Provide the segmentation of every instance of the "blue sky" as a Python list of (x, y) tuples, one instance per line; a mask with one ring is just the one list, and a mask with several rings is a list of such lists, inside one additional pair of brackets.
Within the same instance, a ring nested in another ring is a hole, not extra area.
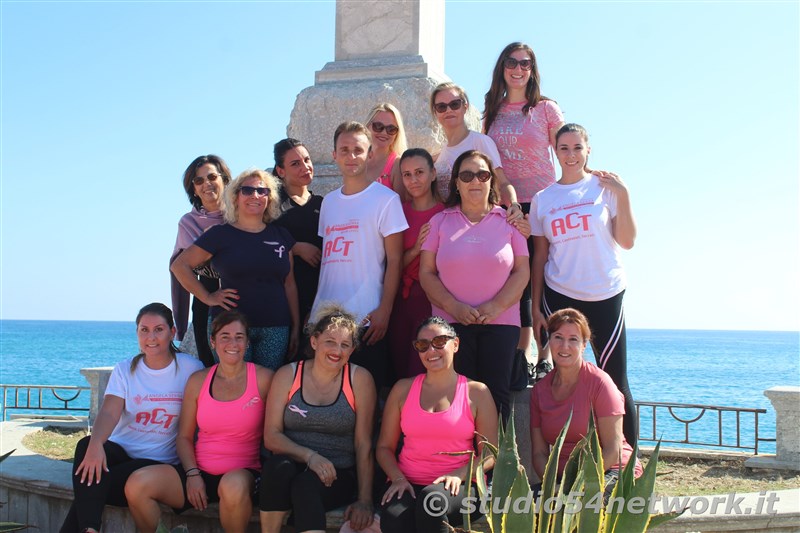
[[(139, 307), (151, 301), (169, 302), (168, 263), (179, 218), (189, 207), (180, 183), (182, 170), (197, 154), (218, 153), (236, 174), (249, 166), (270, 167), (272, 143), (284, 137), (295, 97), (334, 56), (334, 2), (1, 2), (2, 206), (2, 296), (0, 316), (6, 319), (132, 320)], [(626, 303), (629, 328), (800, 329), (800, 235), (798, 228), (799, 7), (797, 2), (446, 2), (445, 72), (465, 89), (480, 108), (497, 55), (508, 42), (522, 39), (537, 51), (544, 94), (558, 101), (567, 119), (585, 125), (591, 136), (592, 166), (618, 172), (629, 185), (640, 231), (636, 247), (624, 255), (629, 281)]]

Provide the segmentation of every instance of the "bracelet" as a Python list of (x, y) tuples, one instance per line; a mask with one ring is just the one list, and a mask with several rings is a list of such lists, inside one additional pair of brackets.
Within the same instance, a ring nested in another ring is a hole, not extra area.
[(190, 474), (186, 475), (187, 479), (190, 477), (200, 477), (201, 475), (199, 471), (198, 473), (192, 474)]
[(187, 475), (191, 472), (195, 470), (199, 472), (200, 472), (200, 469), (198, 467), (195, 467), (185, 470), (185, 474), (187, 474)]
[(308, 458), (306, 462), (307, 464), (308, 465), (313, 457), (316, 455), (318, 455), (318, 453), (317, 451), (313, 451), (311, 455)]
[(399, 476), (399, 477), (392, 479), (392, 482), (399, 482), (407, 479), (403, 476)]

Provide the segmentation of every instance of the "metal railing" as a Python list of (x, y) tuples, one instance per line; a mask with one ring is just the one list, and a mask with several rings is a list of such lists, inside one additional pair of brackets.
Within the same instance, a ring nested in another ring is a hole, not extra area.
[[(660, 439), (662, 443), (670, 443), (712, 447), (741, 450), (752, 450), (756, 456), (759, 451), (759, 443), (776, 442), (776, 438), (764, 438), (759, 435), (759, 415), (766, 414), (766, 409), (761, 409), (695, 404), (684, 404), (636, 401), (637, 418), (639, 423), (639, 440), (656, 441)], [(703, 423), (707, 423), (716, 423), (716, 440), (709, 442), (692, 438), (690, 430), (693, 423), (698, 427)], [(670, 417), (666, 423), (682, 427), (683, 438), (664, 438), (664, 425), (659, 426), (659, 413)], [(748, 418), (752, 414), (753, 439), (742, 440), (743, 415)], [(642, 422), (642, 411), (649, 407), (650, 421), (650, 433), (646, 434)], [(735, 419), (735, 436), (731, 428), (731, 418)], [(729, 416), (722, 416), (730, 412)], [(725, 429), (729, 430), (726, 435)]]
[[(1, 420), (5, 421), (8, 410), (58, 411), (75, 412), (89, 412), (89, 396), (91, 387), (47, 385), (0, 384), (2, 392), (2, 404), (0, 408), (2, 415)], [(84, 401), (87, 407), (76, 406), (77, 401)]]

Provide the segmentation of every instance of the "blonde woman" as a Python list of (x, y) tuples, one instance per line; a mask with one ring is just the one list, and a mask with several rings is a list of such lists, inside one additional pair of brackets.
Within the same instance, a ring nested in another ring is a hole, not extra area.
[(365, 124), (370, 131), (372, 139), (372, 157), (367, 164), (367, 177), (372, 181), (380, 183), (401, 194), (403, 190), (399, 167), (399, 156), (406, 150), (407, 144), (406, 136), (402, 117), (398, 109), (390, 103), (379, 103), (369, 113)]
[[(299, 312), (297, 290), (293, 273), (293, 256), (291, 250), (295, 242), (287, 230), (272, 223), (279, 214), (278, 188), (274, 177), (262, 170), (250, 169), (240, 174), (225, 190), (225, 224), (212, 227), (176, 258), (170, 268), (184, 288), (211, 307), (211, 318), (216, 317), (222, 310), (237, 309), (246, 317), (250, 326), (248, 332), (250, 343), (245, 359), (274, 370), (282, 366), (286, 354), (295, 352), (299, 336)], [(209, 262), (221, 279), (221, 288), (210, 293), (195, 277), (192, 270)]]

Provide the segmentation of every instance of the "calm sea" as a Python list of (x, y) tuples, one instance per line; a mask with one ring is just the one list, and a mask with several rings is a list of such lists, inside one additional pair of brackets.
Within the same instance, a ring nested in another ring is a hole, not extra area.
[[(639, 401), (670, 402), (767, 409), (760, 422), (761, 437), (775, 437), (775, 413), (763, 392), (770, 387), (784, 385), (800, 386), (800, 333), (794, 332), (705, 331), (689, 330), (633, 330), (628, 331), (628, 370), (634, 398)], [(79, 370), (86, 367), (111, 366), (138, 352), (134, 324), (125, 322), (52, 321), (29, 321), (1, 320), (0, 325), (0, 384), (87, 385)], [(716, 434), (717, 420), (705, 414), (706, 425), (692, 430), (692, 437), (712, 438)], [(676, 424), (662, 426), (662, 414), (659, 414), (659, 430), (664, 438), (675, 439), (682, 438), (682, 428)], [(743, 416), (741, 422), (744, 442), (753, 441), (753, 417)], [(732, 428), (726, 432), (726, 439), (735, 439), (735, 418), (723, 418), (724, 425)], [(699, 410), (684, 410), (676, 414), (687, 420), (699, 415)], [(761, 444), (764, 451), (774, 451), (774, 443)], [(649, 416), (642, 411), (643, 425), (649, 425)]]

